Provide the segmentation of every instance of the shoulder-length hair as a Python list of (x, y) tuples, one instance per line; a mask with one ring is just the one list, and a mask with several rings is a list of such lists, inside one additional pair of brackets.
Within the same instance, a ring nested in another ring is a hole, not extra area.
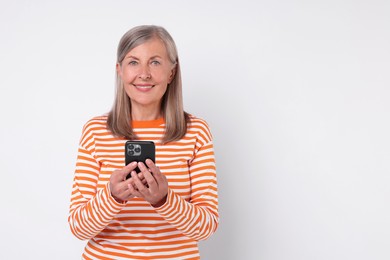
[[(170, 34), (162, 27), (151, 25), (141, 25), (133, 28), (123, 35), (119, 43), (117, 51), (117, 64), (121, 64), (127, 53), (136, 47), (152, 39), (158, 38), (164, 43), (170, 60), (175, 68), (175, 72), (174, 77), (168, 86), (166, 91), (162, 98), (161, 106), (161, 110), (165, 123), (165, 132), (161, 143), (166, 143), (179, 140), (184, 136), (187, 130), (187, 124), (189, 121), (189, 115), (183, 110), (182, 84), (180, 67), (177, 49), (174, 41)], [(125, 91), (124, 85), (117, 71), (116, 72), (116, 92), (114, 104), (110, 112), (108, 113), (107, 124), (108, 129), (116, 136), (132, 140), (138, 139), (132, 128), (131, 119), (132, 121), (131, 110), (131, 101)]]

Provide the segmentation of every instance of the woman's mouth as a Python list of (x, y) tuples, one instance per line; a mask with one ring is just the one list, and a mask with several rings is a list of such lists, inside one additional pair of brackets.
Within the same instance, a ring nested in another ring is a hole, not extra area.
[(153, 88), (155, 86), (153, 85), (134, 85), (138, 90), (143, 91), (147, 91)]

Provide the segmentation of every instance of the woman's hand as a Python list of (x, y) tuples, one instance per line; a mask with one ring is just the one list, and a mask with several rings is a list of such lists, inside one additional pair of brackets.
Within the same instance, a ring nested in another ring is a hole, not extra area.
[[(168, 182), (165, 176), (161, 172), (158, 167), (154, 164), (152, 160), (148, 159), (146, 161), (148, 168), (141, 162), (138, 163), (138, 168), (142, 171), (137, 175), (135, 171), (132, 171), (131, 174), (135, 187), (129, 183), (128, 188), (130, 193), (138, 197), (142, 197), (152, 205), (152, 206), (157, 207), (162, 206), (166, 202), (166, 198), (168, 191)], [(145, 178), (146, 184), (142, 182), (141, 176)]]
[(110, 181), (110, 188), (112, 196), (114, 197), (117, 202), (122, 203), (134, 197), (136, 196), (132, 192), (128, 187), (133, 185), (134, 181), (130, 178), (126, 179), (127, 175), (134, 170), (137, 166), (137, 162), (132, 162), (120, 170), (116, 170), (111, 174)]

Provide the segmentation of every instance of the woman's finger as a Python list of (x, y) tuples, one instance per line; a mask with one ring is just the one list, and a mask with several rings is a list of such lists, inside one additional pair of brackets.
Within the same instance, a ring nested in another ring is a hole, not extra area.
[(141, 197), (143, 197), (147, 196), (149, 192), (148, 187), (145, 186), (139, 178), (137, 174), (133, 171), (131, 175), (135, 185), (135, 187), (138, 191), (138, 192), (144, 196)]
[(163, 186), (168, 186), (168, 182), (165, 176), (165, 175), (162, 174), (159, 168), (154, 164), (152, 160), (148, 159), (146, 161), (147, 166), (150, 168), (153, 173), (153, 176), (159, 187), (159, 189), (165, 187)]
[(153, 174), (161, 173), (160, 172), (159, 168), (154, 164), (154, 163), (151, 159), (147, 159), (145, 162), (147, 167), (150, 169)]
[(136, 189), (135, 188), (132, 184), (129, 184), (128, 187), (128, 189), (130, 193), (132, 196), (133, 197), (142, 197), (142, 196), (138, 190)]
[(139, 162), (138, 165), (138, 167), (141, 171), (146, 180), (147, 184), (147, 187), (150, 188), (150, 191), (153, 192), (157, 190), (158, 188), (158, 184), (155, 179), (154, 177), (146, 166), (141, 162)]

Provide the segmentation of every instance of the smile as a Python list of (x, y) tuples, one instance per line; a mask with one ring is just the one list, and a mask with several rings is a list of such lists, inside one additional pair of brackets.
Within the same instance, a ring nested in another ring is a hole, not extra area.
[(133, 85), (137, 88), (142, 89), (150, 89), (154, 87), (154, 85)]

